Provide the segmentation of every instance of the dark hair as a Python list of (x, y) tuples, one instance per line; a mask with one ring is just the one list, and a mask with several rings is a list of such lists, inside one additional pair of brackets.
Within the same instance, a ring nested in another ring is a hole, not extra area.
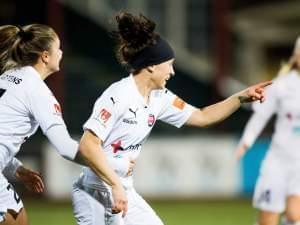
[(10, 25), (0, 26), (0, 74), (6, 71), (15, 67), (20, 66), (34, 65), (37, 63), (38, 59), (43, 51), (50, 51), (52, 43), (57, 35), (54, 30), (50, 27), (46, 25), (38, 24), (33, 24), (21, 27)]
[(116, 52), (117, 58), (120, 63), (128, 68), (132, 70), (130, 63), (133, 58), (142, 50), (147, 47), (151, 45), (155, 45), (159, 37), (158, 33), (154, 32), (156, 24), (152, 21), (141, 14), (139, 16), (135, 16), (127, 12), (120, 12), (116, 17), (118, 28), (116, 32), (118, 41), (118, 46)]

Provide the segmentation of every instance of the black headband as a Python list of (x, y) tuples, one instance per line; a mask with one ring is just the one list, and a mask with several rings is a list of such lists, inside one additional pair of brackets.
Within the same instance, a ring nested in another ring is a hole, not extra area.
[(174, 54), (173, 50), (169, 44), (163, 39), (159, 37), (155, 45), (152, 45), (145, 48), (135, 55), (131, 61), (129, 63), (133, 69), (137, 70), (140, 69), (144, 68), (148, 66), (156, 65), (174, 58)]

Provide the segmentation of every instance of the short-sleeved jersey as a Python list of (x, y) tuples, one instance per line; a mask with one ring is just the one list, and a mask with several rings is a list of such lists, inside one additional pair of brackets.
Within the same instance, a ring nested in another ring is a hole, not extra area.
[[(147, 104), (137, 88), (136, 84), (132, 75), (113, 84), (99, 97), (94, 106), (92, 114), (88, 120), (84, 125), (84, 129), (88, 129), (94, 132), (103, 142), (103, 148), (108, 159), (116, 158), (120, 160), (124, 159), (128, 161), (128, 157), (136, 159), (140, 153), (143, 144), (150, 133), (157, 120), (160, 120), (177, 127), (181, 127), (187, 120), (195, 109), (194, 107), (186, 103), (170, 91), (166, 89), (160, 90), (153, 90), (150, 94), (149, 101)], [(124, 186), (132, 185), (131, 177), (122, 178)], [(92, 173), (88, 168), (86, 173)]]
[(266, 100), (264, 103), (260, 104), (255, 103), (253, 106), (254, 112), (261, 115), (261, 118), (266, 119), (261, 123), (266, 123), (271, 116), (271, 115), (276, 114), (276, 120), (274, 133), (272, 137), (271, 147), (269, 153), (270, 154), (276, 154), (279, 158), (294, 159), (300, 160), (300, 87), (300, 75), (297, 71), (293, 70), (287, 74), (279, 76), (280, 77), (276, 78), (272, 85), (268, 87), (266, 94)]
[(22, 143), (34, 133), (35, 133), (39, 125), (45, 134), (51, 126), (58, 124), (65, 126), (61, 113), (61, 109), (59, 104), (50, 90), (41, 78), (37, 71), (32, 66), (26, 66), (18, 69), (14, 69), (7, 71), (0, 76), (0, 144), (6, 148), (0, 148), (0, 167), (1, 171), (5, 167), (7, 163), (11, 161), (13, 157), (19, 150)]

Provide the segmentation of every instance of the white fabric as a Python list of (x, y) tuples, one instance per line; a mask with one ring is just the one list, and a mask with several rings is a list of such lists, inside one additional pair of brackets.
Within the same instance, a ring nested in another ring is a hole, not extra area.
[(126, 192), (128, 199), (128, 211), (125, 217), (121, 217), (121, 214), (110, 214), (106, 211), (104, 206), (98, 202), (98, 201), (85, 191), (77, 187), (75, 187), (72, 194), (73, 210), (77, 223), (77, 225), (163, 225), (163, 223), (157, 215), (144, 199), (133, 189), (127, 190)]
[(56, 125), (52, 126), (47, 130), (45, 134), (48, 138), (51, 143), (55, 148), (58, 152), (61, 155), (67, 159), (71, 160), (74, 159), (78, 150), (78, 142), (74, 141), (70, 136), (65, 126), (63, 125)]
[[(161, 120), (174, 126), (181, 127), (188, 119), (195, 109), (194, 107), (183, 102), (182, 107), (176, 107), (175, 100), (179, 98), (167, 89), (152, 91), (148, 105), (137, 89), (133, 76), (129, 76), (111, 85), (96, 102), (91, 116), (84, 125), (84, 129), (91, 129), (103, 142), (103, 148), (110, 164), (119, 175), (123, 183), (124, 187), (128, 188), (132, 187), (132, 177), (125, 177), (128, 170), (129, 162), (130, 158), (135, 159), (139, 156), (142, 147), (157, 120)], [(97, 182), (98, 179), (91, 169), (85, 169), (85, 174), (90, 177), (95, 177), (92, 182)], [(122, 168), (117, 167), (119, 164)]]
[[(102, 194), (111, 189), (88, 168), (85, 168), (73, 190), (73, 203), (75, 216), (79, 225), (95, 225), (95, 221), (106, 221), (106, 225), (161, 225), (163, 224), (159, 218), (147, 203), (134, 191), (132, 176), (126, 176), (129, 168), (129, 159), (137, 159), (141, 151), (142, 146), (146, 140), (157, 120), (163, 121), (177, 127), (181, 127), (188, 119), (196, 108), (184, 102), (167, 89), (151, 91), (148, 105), (137, 89), (134, 78), (131, 75), (111, 85), (96, 102), (91, 116), (84, 125), (84, 129), (88, 129), (94, 132), (103, 142), (102, 146), (107, 157), (109, 163), (119, 176), (128, 196), (128, 211), (127, 216), (123, 219), (117, 216), (111, 216), (109, 206), (104, 205), (111, 201), (103, 201), (103, 196), (101, 201), (94, 200), (105, 194)], [(93, 191), (89, 188), (96, 188), (98, 192)], [(99, 222), (96, 224), (98, 225), (104, 224)], [(82, 184), (81, 191), (79, 185)], [(90, 192), (90, 196), (86, 195)]]
[(39, 125), (45, 134), (49, 128), (55, 125), (60, 125), (65, 126), (61, 113), (59, 104), (36, 70), (32, 67), (28, 66), (19, 69), (15, 69), (7, 71), (0, 76), (0, 90), (3, 94), (0, 98), (0, 145), (6, 146), (6, 150), (0, 151), (0, 168), (2, 170), (10, 162), (13, 157), (19, 150), (22, 143), (33, 134), (34, 134)]
[(299, 172), (300, 148), (300, 103), (300, 74), (296, 71), (290, 71), (288, 74), (282, 75), (275, 79), (272, 85), (268, 87), (266, 94), (266, 101), (261, 104), (256, 103), (253, 105), (254, 113), (247, 125), (240, 143), (245, 143), (251, 146), (271, 116), (276, 113), (275, 129), (269, 149), (261, 167), (259, 177), (255, 189), (253, 200), (253, 205), (258, 209), (280, 213), (283, 212), (286, 206), (286, 198), (291, 195), (300, 195), (300, 177)]
[(278, 77), (273, 84), (268, 87), (266, 94), (266, 101), (261, 104), (256, 102), (253, 106), (255, 119), (251, 119), (247, 125), (241, 140), (241, 142), (245, 142), (251, 146), (261, 131), (261, 130), (268, 120), (273, 114), (276, 114), (276, 121), (274, 135), (273, 133), (270, 149), (273, 149), (267, 153), (269, 154), (275, 154), (280, 158), (286, 162), (295, 163), (300, 159), (300, 151), (298, 146), (300, 146), (300, 106), (299, 102), (300, 98), (300, 74), (295, 71), (292, 71), (287, 74)]
[(3, 173), (6, 178), (11, 181), (15, 180), (16, 179), (15, 174), (16, 176), (16, 171), (19, 167), (23, 165), (22, 162), (17, 159), (18, 158), (13, 158), (5, 168), (4, 167)]
[(0, 212), (2, 213), (6, 213), (8, 209), (14, 210), (17, 214), (23, 207), (23, 204), (17, 193), (14, 190), (11, 184), (8, 183), (8, 182), (1, 172), (0, 173)]
[[(286, 200), (288, 196), (296, 195), (300, 197), (300, 165), (291, 164), (283, 163), (278, 157), (270, 156), (267, 161), (264, 161), (261, 170), (255, 189), (253, 200), (254, 207), (262, 210), (280, 213), (284, 212), (286, 205)], [(273, 175), (276, 174), (276, 176)]]

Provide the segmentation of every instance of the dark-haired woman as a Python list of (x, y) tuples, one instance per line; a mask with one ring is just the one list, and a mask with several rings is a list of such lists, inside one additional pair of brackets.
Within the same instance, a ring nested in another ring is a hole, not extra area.
[(14, 156), (18, 153), (23, 142), (36, 132), (39, 125), (43, 132), (61, 155), (67, 159), (78, 161), (88, 165), (111, 186), (116, 210), (126, 212), (127, 204), (127, 199), (119, 178), (109, 166), (104, 159), (104, 154), (99, 149), (88, 148), (80, 143), (78, 151), (78, 143), (71, 138), (68, 132), (64, 122), (59, 104), (50, 90), (44, 82), (47, 77), (59, 70), (59, 63), (62, 57), (62, 52), (60, 49), (60, 41), (54, 30), (46, 25), (32, 24), (22, 28), (10, 25), (0, 26), (0, 69), (1, 73), (0, 80), (0, 191), (0, 225), (28, 225), (27, 217), (23, 204), (11, 185), (4, 176), (2, 172), (12, 161)]
[(162, 225), (162, 221), (145, 201), (135, 190), (133, 186), (132, 171), (136, 160), (146, 139), (158, 119), (177, 127), (184, 125), (204, 127), (223, 120), (240, 107), (241, 103), (259, 100), (264, 102), (264, 87), (270, 84), (270, 82), (259, 84), (242, 91), (219, 103), (200, 110), (186, 103), (170, 91), (165, 88), (167, 82), (175, 74), (173, 69), (174, 57), (173, 51), (169, 44), (155, 32), (155, 23), (143, 16), (134, 16), (128, 13), (123, 12), (117, 15), (119, 48), (117, 52), (120, 62), (129, 68), (131, 72), (129, 76), (111, 85), (99, 98), (96, 102), (91, 116), (84, 125), (85, 132), (82, 141), (100, 146), (104, 151), (111, 166), (120, 177), (128, 197), (128, 212), (123, 218), (112, 209), (110, 197), (111, 193), (110, 187), (104, 181), (100, 179), (89, 169), (85, 169), (74, 186), (73, 193), (73, 203), (74, 213), (78, 225), (106, 225), (110, 224), (141, 225)]

